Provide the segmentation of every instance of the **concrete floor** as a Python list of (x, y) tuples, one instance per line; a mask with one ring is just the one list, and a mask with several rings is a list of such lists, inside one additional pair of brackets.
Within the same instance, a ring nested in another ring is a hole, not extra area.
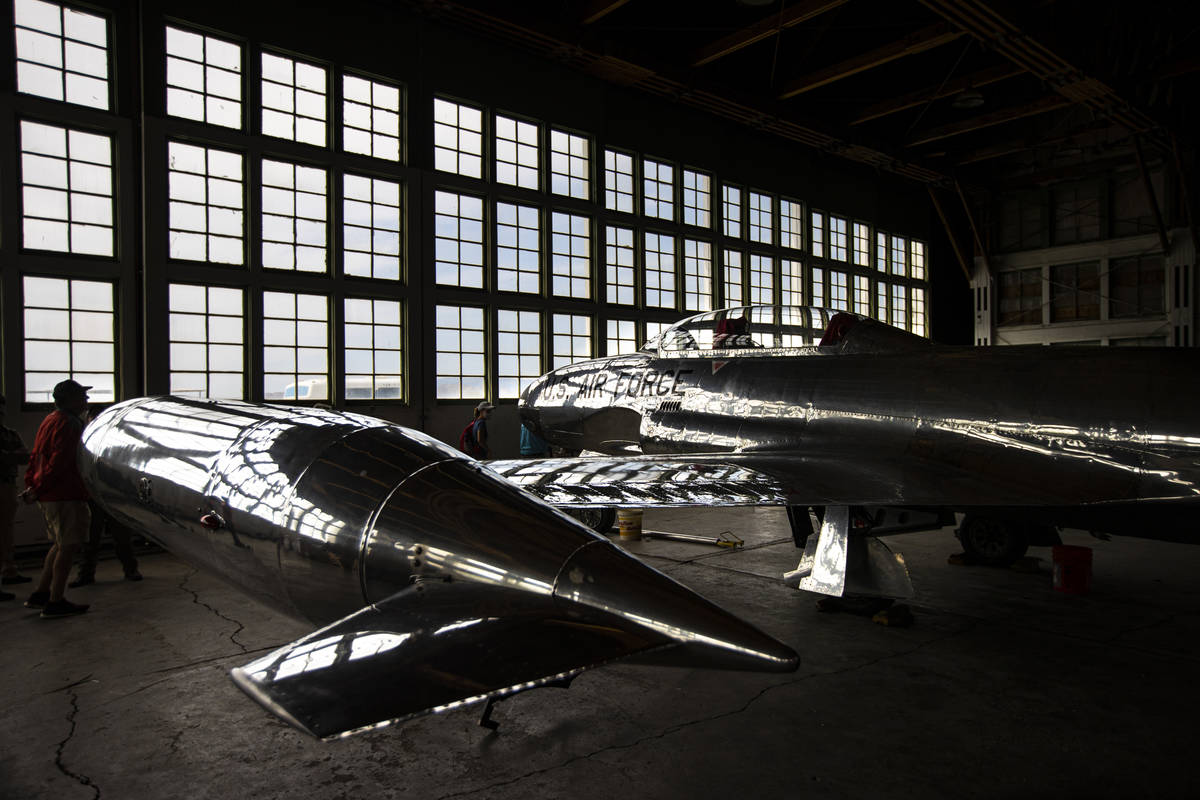
[(93, 608), (84, 617), (43, 621), (17, 601), (0, 604), (0, 716), (6, 729), (0, 745), (0, 798), (27, 798), (510, 798), (883, 797), (1200, 797), (1200, 778), (1193, 765), (1200, 692), (1192, 682), (1200, 660), (1200, 548), (1127, 539), (1104, 542), (1070, 532), (1067, 542), (1095, 547), (1093, 590), (1084, 598), (1052, 591), (1048, 549), (1036, 549), (1043, 569), (1035, 574), (947, 565), (956, 544), (949, 532), (907, 535), (889, 541), (906, 556), (916, 589), (914, 627), (890, 629), (860, 617), (816, 612), (812, 596), (800, 595), (778, 578), (798, 560), (781, 511), (710, 509), (646, 514), (647, 529), (714, 533), (729, 529), (748, 543), (737, 551), (654, 540), (628, 545), (650, 563), (796, 647), (804, 662), (795, 675), (763, 675), (616, 665), (584, 673), (568, 691), (542, 688), (497, 705), (498, 733), (480, 728), (478, 706), (331, 743), (318, 742), (282, 723), (240, 693), (226, 671), (309, 631), (306, 626), (264, 609), (165, 553), (142, 558), (143, 583), (124, 583), (115, 560), (101, 563), (98, 584), (68, 594)]

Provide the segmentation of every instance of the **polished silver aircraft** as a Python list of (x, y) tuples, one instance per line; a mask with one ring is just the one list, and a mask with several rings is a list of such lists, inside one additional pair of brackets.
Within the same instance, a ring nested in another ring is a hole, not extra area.
[[(578, 458), (492, 462), (489, 466), (554, 505), (569, 508), (779, 504), (788, 506), (797, 544), (806, 548), (798, 568), (786, 577), (803, 588), (837, 596), (847, 591), (905, 596), (912, 592), (902, 563), (870, 535), (933, 528), (954, 523), (953, 511), (967, 514), (958, 533), (969, 554), (986, 563), (1012, 562), (1032, 543), (1048, 544), (1057, 538), (1056, 526), (1183, 541), (1193, 537), (1200, 500), (1200, 350), (1177, 348), (1014, 347), (946, 347), (858, 315), (804, 307), (749, 306), (700, 314), (676, 323), (635, 353), (559, 367), (527, 387), (519, 405), (524, 423), (556, 446), (593, 455)], [(808, 508), (823, 511), (820, 536), (813, 536)]]
[(563, 685), (583, 670), (620, 658), (652, 663), (770, 671), (795, 671), (799, 660), (790, 648), (700, 597), (466, 456), (426, 435), (367, 416), (316, 409), (159, 397), (126, 401), (100, 414), (85, 429), (79, 462), (90, 492), (115, 518), (264, 603), (323, 627), (232, 672), (239, 686), (273, 713), (315, 736), (333, 738), (473, 702), (487, 701), (486, 725), (493, 701), (535, 686)]

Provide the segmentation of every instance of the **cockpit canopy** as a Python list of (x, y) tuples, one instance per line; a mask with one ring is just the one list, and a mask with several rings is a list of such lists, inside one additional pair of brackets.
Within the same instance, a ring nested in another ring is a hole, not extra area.
[(816, 307), (801, 306), (754, 305), (734, 307), (701, 313), (675, 323), (641, 347), (641, 351), (662, 356), (684, 351), (795, 348), (814, 346), (820, 342), (830, 321), (839, 311)]

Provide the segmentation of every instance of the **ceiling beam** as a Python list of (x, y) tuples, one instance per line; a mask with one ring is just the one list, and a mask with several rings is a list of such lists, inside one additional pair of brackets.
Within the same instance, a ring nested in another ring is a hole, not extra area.
[(1087, 75), (996, 12), (982, 0), (918, 0), (926, 7), (1008, 59), (1044, 81), (1063, 97), (1072, 102), (1087, 106), (1099, 116), (1116, 120), (1134, 133), (1151, 132), (1150, 140), (1165, 150), (1169, 147), (1156, 122), (1145, 113), (1131, 104), (1102, 82)]
[[(991, 145), (950, 154), (950, 158), (960, 167), (1017, 153), (1059, 146), (1065, 144), (1074, 144), (1082, 146), (1095, 143), (1088, 137), (1099, 131), (1115, 130), (1113, 123), (1108, 120), (1097, 120), (1088, 122), (1061, 135), (1048, 138), (1044, 136), (1029, 136), (997, 142)], [(1122, 133), (1119, 139), (1108, 138), (1104, 145), (1118, 144), (1128, 138), (1129, 133)]]
[(1026, 104), (996, 111), (957, 122), (930, 129), (920, 134), (905, 145), (911, 147), (1005, 123), (1015, 120), (1056, 110), (1072, 105), (1067, 99), (1054, 95), (1050, 95)]
[(696, 50), (692, 56), (691, 67), (699, 67), (773, 36), (783, 29), (790, 28), (845, 4), (849, 0), (800, 0), (802, 1), (778, 13), (770, 15), (755, 23)]
[(863, 109), (849, 125), (854, 126), (922, 105), (932, 101), (954, 95), (964, 90), (986, 86), (1024, 73), (1023, 69), (1010, 63), (975, 72), (937, 86), (930, 86), (902, 96), (891, 98)]
[(956, 29), (944, 22), (912, 33), (899, 40), (835, 64), (826, 67), (788, 82), (777, 97), (787, 99), (903, 57), (923, 52), (951, 42), (963, 35), (963, 31)]
[(581, 18), (581, 24), (586, 25), (593, 24), (605, 16), (626, 4), (630, 0), (592, 0), (586, 5)]
[(473, 6), (451, 0), (439, 0), (435, 13), (428, 7), (427, 0), (408, 0), (416, 12), (435, 16), (441, 24), (460, 25), (578, 71), (635, 88), (651, 95), (805, 145), (822, 152), (922, 183), (949, 186), (950, 180), (947, 175), (904, 157), (847, 141), (825, 132), (779, 116), (774, 110), (751, 106), (733, 97), (707, 90), (647, 67), (595, 52), (552, 33), (486, 13)]

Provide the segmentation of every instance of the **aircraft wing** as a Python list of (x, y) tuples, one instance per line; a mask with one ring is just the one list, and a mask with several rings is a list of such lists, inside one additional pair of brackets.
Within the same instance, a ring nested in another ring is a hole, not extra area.
[(1197, 502), (1196, 464), (1133, 446), (1115, 454), (1078, 449), (1021, 431), (1005, 435), (956, 430), (929, 430), (899, 446), (863, 437), (847, 439), (854, 447), (814, 445), (811, 452), (756, 451), (492, 461), (487, 465), (502, 476), (554, 506), (580, 508), (608, 506), (645, 507), (788, 505), (1026, 506), (1078, 506), (1144, 500)]
[(406, 589), (384, 602), (368, 607), (231, 672), (237, 685), (264, 707), (301, 729), (324, 739), (338, 738), (415, 717), (568, 679), (583, 671), (629, 655), (645, 654), (676, 644), (669, 637), (573, 616), (550, 600), (504, 587), (457, 582), (432, 584)]
[(722, 458), (621, 456), (487, 461), (487, 466), (505, 478), (556, 507), (587, 508), (619, 505), (640, 506), (682, 507), (714, 504), (735, 506), (780, 505), (790, 502), (783, 483), (774, 475), (735, 463), (727, 457)]

